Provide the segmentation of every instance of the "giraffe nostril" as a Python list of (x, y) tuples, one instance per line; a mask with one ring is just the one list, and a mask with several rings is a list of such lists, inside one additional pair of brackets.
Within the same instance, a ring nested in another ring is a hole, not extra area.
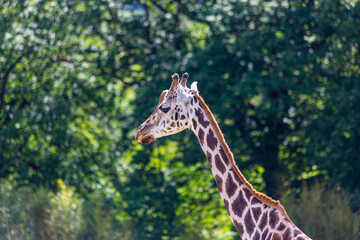
[(138, 129), (138, 131), (140, 131), (144, 128), (146, 124), (144, 123), (140, 125)]
[(136, 141), (140, 140), (143, 135), (144, 135), (144, 128), (146, 127), (146, 123), (142, 123), (144, 124), (141, 124), (138, 128), (135, 138)]

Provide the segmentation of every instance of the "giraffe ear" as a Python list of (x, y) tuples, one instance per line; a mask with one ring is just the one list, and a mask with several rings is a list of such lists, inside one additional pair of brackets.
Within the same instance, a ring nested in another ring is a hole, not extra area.
[(183, 74), (181, 80), (180, 84), (184, 87), (186, 87), (186, 82), (189, 77), (189, 75), (187, 72)]
[(196, 81), (191, 84), (191, 89), (195, 91), (198, 91), (197, 84), (199, 82)]
[(172, 75), (173, 82), (172, 83), (171, 88), (170, 86), (170, 91), (176, 91), (177, 88), (179, 84), (179, 75), (176, 73)]
[(165, 92), (164, 90), (160, 96), (158, 105), (163, 101), (165, 96), (168, 91), (169, 90), (165, 90)]

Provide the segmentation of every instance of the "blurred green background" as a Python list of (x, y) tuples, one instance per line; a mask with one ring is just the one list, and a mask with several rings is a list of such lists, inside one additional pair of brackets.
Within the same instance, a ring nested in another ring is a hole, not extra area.
[(360, 239), (359, 201), (360, 197), (360, 2), (356, 0), (183, 0), (179, 1), (159, 0), (60, 0), (56, 1), (36, 0), (0, 0), (0, 239), (122, 239), (126, 240), (187, 239), (239, 239), (218, 194), (215, 182), (195, 136), (188, 131), (169, 137), (156, 140), (153, 144), (144, 146), (134, 141), (136, 129), (154, 110), (161, 92), (170, 87), (172, 73), (190, 72), (189, 82), (198, 81), (198, 89), (215, 116), (242, 172), (255, 188), (282, 202), (291, 218), (306, 234), (315, 239)]

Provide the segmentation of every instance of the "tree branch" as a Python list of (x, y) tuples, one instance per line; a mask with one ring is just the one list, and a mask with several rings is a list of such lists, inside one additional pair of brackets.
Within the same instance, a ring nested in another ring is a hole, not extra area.
[(151, 27), (150, 20), (150, 15), (148, 7), (145, 3), (144, 5), (145, 11), (145, 18), (147, 22), (147, 26), (145, 26), (145, 37), (148, 44), (152, 44), (154, 42), (151, 39), (150, 34), (151, 36), (150, 31), (150, 25)]
[(172, 13), (167, 10), (162, 6), (155, 1), (151, 0), (149, 1), (161, 11), (166, 14), (166, 13), (170, 13), (173, 17), (174, 16), (173, 13)]
[(4, 99), (6, 86), (9, 75), (11, 72), (20, 61), (21, 59), (25, 54), (24, 52), (23, 54), (18, 57), (15, 61), (8, 69), (2, 77), (2, 83), (0, 95), (0, 110), (1, 112), (4, 103)]
[(129, 46), (124, 41), (122, 38), (121, 34), (120, 33), (116, 33), (116, 37), (115, 35), (116, 40), (118, 40), (125, 51), (128, 55), (136, 60), (137, 58), (137, 56), (131, 52), (131, 50)]
[[(138, 59), (136, 55), (132, 53), (130, 48), (127, 43), (124, 42), (120, 33), (116, 33), (115, 31), (115, 40), (119, 41), (121, 45), (127, 54), (131, 57), (135, 59)], [(111, 18), (111, 23), (116, 24), (117, 20), (117, 18), (116, 14), (110, 6), (108, 3), (107, 8), (110, 14)]]

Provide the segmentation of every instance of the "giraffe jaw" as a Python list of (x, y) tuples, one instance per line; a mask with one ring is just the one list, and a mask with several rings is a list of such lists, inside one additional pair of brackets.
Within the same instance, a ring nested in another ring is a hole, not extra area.
[(143, 144), (148, 144), (152, 143), (155, 139), (155, 137), (154, 136), (145, 134), (146, 135), (141, 136), (137, 136), (136, 138), (136, 142), (137, 141)]
[(146, 135), (143, 139), (142, 137), (141, 143), (145, 144), (149, 144), (155, 140), (155, 138), (151, 135), (147, 136)]

